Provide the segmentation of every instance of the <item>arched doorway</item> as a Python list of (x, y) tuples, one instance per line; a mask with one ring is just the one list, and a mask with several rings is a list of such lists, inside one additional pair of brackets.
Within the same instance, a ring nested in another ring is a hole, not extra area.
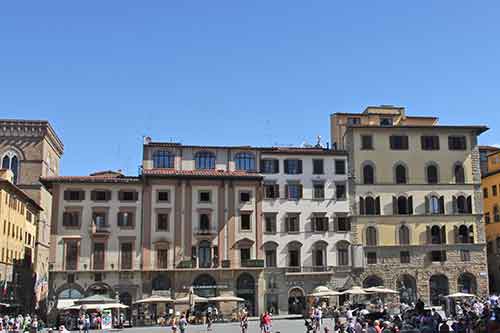
[(443, 297), (449, 294), (449, 282), (446, 276), (442, 274), (434, 275), (429, 279), (430, 294), (430, 301), (433, 306), (438, 306), (442, 303)]
[(128, 306), (128, 308), (120, 311), (120, 312), (125, 314), (125, 320), (131, 320), (132, 302), (132, 296), (127, 292), (121, 292), (119, 296), (120, 303)]
[(207, 274), (202, 274), (197, 277), (193, 282), (192, 286), (196, 295), (208, 298), (217, 296), (217, 284), (214, 278), (211, 276)]
[(397, 290), (399, 291), (400, 303), (404, 303), (410, 305), (408, 304), (416, 303), (417, 299), (416, 288), (416, 282), (415, 278), (409, 275), (405, 274), (399, 277), (397, 281)]
[(458, 290), (459, 292), (475, 294), (477, 293), (477, 284), (475, 276), (469, 273), (463, 273), (459, 275), (458, 280)]
[(247, 308), (250, 315), (254, 316), (256, 315), (255, 302), (255, 295), (256, 291), (255, 280), (251, 275), (247, 273), (243, 273), (238, 277), (237, 282), (237, 296), (245, 299), (245, 304)]
[(112, 287), (104, 283), (96, 283), (88, 287), (87, 292), (87, 296), (100, 295), (115, 299), (116, 295), (115, 292)]
[(384, 283), (383, 279), (378, 276), (374, 275), (370, 275), (372, 276), (368, 276), (363, 282), (363, 288), (367, 288), (379, 286), (383, 286), (384, 284)]
[(289, 314), (303, 314), (305, 310), (306, 301), (305, 300), (305, 296), (303, 290), (299, 288), (294, 288), (289, 291), (288, 302), (288, 310)]

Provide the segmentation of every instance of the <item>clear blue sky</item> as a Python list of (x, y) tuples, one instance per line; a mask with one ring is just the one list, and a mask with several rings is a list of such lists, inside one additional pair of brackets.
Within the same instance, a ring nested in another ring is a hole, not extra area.
[(484, 144), (500, 144), (498, 100), (500, 88), (500, 1), (410, 1), (262, 1), (177, 1), (173, 0), (123, 1), (1, 1), (0, 6), (0, 117), (49, 119), (66, 145), (61, 174), (87, 174), (94, 170), (123, 168), (128, 174), (136, 174), (141, 157), (142, 135), (150, 135), (155, 140), (173, 140), (191, 144), (264, 145), (299, 144), (320, 134), (329, 142), (329, 114), (335, 112), (360, 112), (368, 105), (391, 104), (406, 106), (409, 114), (438, 115), (443, 124), (488, 124), (492, 129), (479, 140)]

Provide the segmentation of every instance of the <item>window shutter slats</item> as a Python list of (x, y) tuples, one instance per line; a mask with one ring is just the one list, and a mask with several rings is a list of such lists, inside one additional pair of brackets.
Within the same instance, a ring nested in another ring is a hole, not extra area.
[(444, 200), (444, 196), (442, 196), (439, 198), (440, 214), (445, 214), (445, 207)]
[(380, 215), (381, 212), (380, 197), (376, 197), (375, 202), (375, 213), (376, 215)]
[(469, 196), (467, 198), (467, 213), (472, 214), (472, 198), (473, 197)]
[(275, 170), (272, 170), (276, 173), (279, 173), (279, 160), (275, 159), (277, 160), (273, 160), (273, 169)]
[(66, 190), (65, 192), (64, 190), (64, 200), (70, 200), (70, 191)]
[(298, 172), (301, 173), (302, 173), (302, 160), (298, 160)]
[(365, 215), (365, 201), (363, 197), (360, 197), (359, 207), (360, 215)]
[(284, 173), (288, 174), (289, 172), (288, 161), (286, 160), (284, 160)]
[(393, 215), (397, 215), (398, 211), (397, 199), (394, 195), (392, 199), (393, 211)]
[(413, 198), (411, 195), (408, 199), (408, 213), (409, 215), (413, 215)]
[(288, 185), (285, 185), (284, 188), (284, 198), (287, 199), (288, 199)]

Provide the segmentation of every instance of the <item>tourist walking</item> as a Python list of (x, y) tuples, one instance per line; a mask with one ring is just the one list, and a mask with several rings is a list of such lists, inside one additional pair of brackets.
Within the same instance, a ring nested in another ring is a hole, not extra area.
[(183, 313), (179, 321), (179, 327), (180, 333), (185, 333), (187, 329), (188, 324), (187, 319), (185, 314)]
[(272, 327), (272, 319), (271, 315), (268, 312), (264, 312), (263, 319), (263, 323), (264, 333), (271, 333)]
[(246, 310), (242, 310), (240, 316), (240, 321), (241, 333), (247, 333), (248, 331), (248, 317), (247, 312)]

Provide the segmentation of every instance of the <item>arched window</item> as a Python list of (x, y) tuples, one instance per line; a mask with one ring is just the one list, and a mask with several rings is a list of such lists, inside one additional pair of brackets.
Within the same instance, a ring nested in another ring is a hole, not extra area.
[(393, 197), (394, 212), (392, 213), (400, 215), (413, 214), (413, 203), (412, 196), (408, 197), (404, 196), (401, 196), (397, 197)]
[(407, 182), (407, 171), (405, 166), (401, 164), (398, 164), (395, 168), (395, 182), (398, 184), (406, 184)]
[(9, 169), (12, 171), (13, 175), (13, 180), (12, 178), (13, 183), (17, 183), (18, 179), (19, 167), (19, 161), (17, 156), (14, 152), (10, 151), (6, 152), (8, 153), (5, 153), (2, 159), (2, 168), (5, 169)]
[(456, 213), (460, 214), (467, 214), (472, 212), (472, 201), (471, 203), (472, 198), (470, 197), (466, 197), (462, 195), (461, 195), (455, 198)]
[(434, 244), (440, 244), (444, 243), (445, 226), (441, 227), (435, 225), (431, 227), (431, 243)]
[(338, 258), (337, 259), (337, 265), (340, 266), (345, 266), (349, 265), (349, 243), (346, 241), (339, 241), (336, 246)]
[(407, 226), (403, 225), (399, 228), (399, 241), (400, 245), (409, 245), (410, 243), (410, 238), (409, 229)]
[[(465, 225), (461, 225), (458, 229), (457, 242), (460, 243), (472, 243), (473, 241), (473, 227), (470, 228)], [(472, 232), (472, 238), (471, 235), (471, 230)]]
[(193, 288), (195, 292), (196, 295), (207, 298), (212, 297), (216, 297), (217, 287), (216, 289), (217, 284), (216, 280), (211, 276), (207, 274), (203, 274), (196, 277), (196, 278), (193, 282)]
[(454, 173), (455, 183), (460, 184), (466, 183), (465, 182), (465, 174), (464, 169), (462, 164), (458, 163), (454, 165)]
[(384, 286), (384, 282), (383, 279), (376, 275), (370, 275), (372, 276), (368, 276), (363, 282), (363, 288), (379, 287)]
[(198, 169), (215, 169), (215, 154), (211, 152), (206, 151), (202, 151), (195, 154), (195, 168)]
[(475, 276), (469, 273), (462, 273), (458, 278), (458, 291), (461, 292), (465, 293), (476, 294), (477, 290), (477, 284)]
[(83, 297), (83, 295), (78, 289), (72, 288), (67, 288), (69, 289), (65, 289), (59, 293), (58, 298), (58, 299), (62, 300), (63, 299), (79, 299)]
[(426, 198), (426, 205), (428, 205), (428, 213), (433, 214), (443, 214), (444, 212), (444, 199), (442, 196), (441, 198), (436, 195), (431, 195), (430, 197)]
[(239, 153), (235, 155), (235, 159), (236, 169), (238, 170), (251, 171), (255, 171), (256, 169), (255, 155), (252, 153), (245, 152), (243, 153)]
[(374, 184), (374, 169), (372, 165), (365, 165), (363, 168), (363, 183), (366, 184)]
[(414, 277), (410, 275), (404, 274), (398, 278), (397, 283), (397, 288), (399, 291), (400, 298), (400, 302), (408, 305), (412, 303), (416, 303), (417, 299), (416, 290), (416, 281)]
[(168, 151), (164, 150), (158, 150), (154, 152), (152, 157), (153, 161), (153, 167), (156, 168), (174, 168), (174, 154)]
[(436, 165), (432, 164), (428, 166), (427, 167), (426, 169), (427, 183), (431, 184), (434, 184), (438, 183), (438, 169)]
[(155, 290), (167, 290), (171, 289), (171, 282), (167, 275), (163, 273), (161, 273), (154, 277), (152, 281), (152, 289)]
[(369, 246), (376, 246), (377, 244), (377, 232), (375, 227), (371, 226), (370, 226), (366, 228), (366, 245)]
[(441, 303), (444, 299), (444, 295), (445, 296), (449, 294), (449, 285), (448, 278), (444, 275), (439, 274), (431, 276), (429, 281), (430, 297), (431, 305), (436, 306), (441, 305)]
[(327, 266), (327, 249), (328, 243), (324, 241), (321, 240), (316, 242), (313, 245), (312, 255), (313, 259), (313, 266), (322, 267)]

